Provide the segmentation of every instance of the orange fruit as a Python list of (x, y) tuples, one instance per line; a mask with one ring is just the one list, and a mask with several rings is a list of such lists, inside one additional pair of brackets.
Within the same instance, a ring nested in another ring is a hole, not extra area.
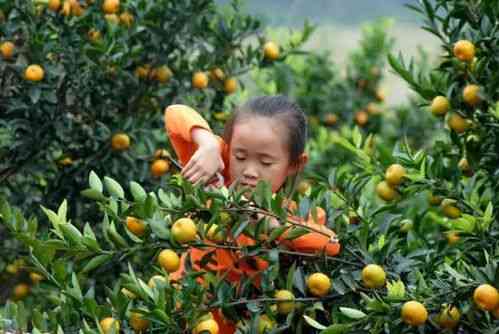
[(157, 159), (152, 163), (150, 168), (151, 174), (155, 177), (160, 177), (167, 173), (170, 167), (170, 162), (164, 159)]
[(480, 309), (488, 311), (492, 311), (499, 307), (499, 293), (497, 289), (491, 285), (487, 284), (482, 284), (475, 289), (473, 295), (473, 299), (475, 303)]
[(180, 259), (178, 255), (172, 250), (168, 249), (164, 249), (159, 253), (157, 261), (158, 261), (159, 265), (163, 268), (168, 272), (173, 272), (177, 271), (180, 266)]
[(65, 0), (62, 7), (61, 12), (61, 14), (65, 16), (69, 16), (71, 13), (71, 1), (69, 0)]
[(275, 43), (271, 41), (269, 41), (265, 43), (263, 47), (264, 58), (268, 60), (273, 61), (278, 59), (280, 54), (278, 45)]
[(480, 86), (473, 84), (468, 84), (463, 90), (463, 100), (470, 106), (475, 106), (481, 102), (481, 98), (479, 94), (480, 92)]
[(7, 265), (5, 269), (7, 273), (12, 274), (13, 274), (13, 275), (18, 273), (18, 267), (14, 264), (11, 264)]
[(121, 13), (119, 17), (121, 23), (126, 26), (129, 27), (133, 24), (134, 20), (134, 16), (130, 12), (126, 11), (122, 13)]
[(402, 183), (403, 179), (404, 178), (406, 174), (406, 170), (405, 169), (402, 165), (398, 164), (391, 164), (387, 169), (385, 173), (385, 179), (387, 183), (391, 186), (396, 186)]
[(469, 163), (467, 159), (463, 157), (463, 159), (462, 157), (458, 163), (458, 168), (463, 172), (469, 172), (471, 169)]
[(144, 319), (143, 315), (140, 313), (135, 312), (131, 312), (130, 315), (129, 323), (136, 333), (141, 333), (145, 331), (150, 325), (150, 321), (146, 319)]
[(96, 43), (101, 40), (102, 35), (100, 31), (94, 29), (90, 29), (88, 33), (88, 37), (91, 42)]
[(144, 236), (146, 227), (144, 221), (142, 220), (131, 216), (127, 216), (126, 219), (126, 224), (129, 231), (135, 235), (139, 237)]
[(428, 317), (428, 313), (424, 305), (416, 301), (409, 301), (404, 303), (402, 307), (401, 314), (402, 320), (407, 324), (411, 326), (417, 326), (421, 325), (425, 323)]
[(220, 230), (219, 226), (216, 224), (212, 224), (208, 230), (206, 234), (207, 239), (212, 240), (210, 241), (216, 242), (218, 243), (223, 241), (224, 239), (224, 234), (222, 230)]
[(219, 327), (217, 322), (213, 319), (208, 319), (202, 321), (197, 325), (193, 331), (193, 334), (209, 333), (210, 334), (218, 334), (219, 332)]
[(446, 97), (442, 96), (436, 96), (432, 101), (430, 108), (432, 114), (436, 116), (440, 116), (445, 115), (450, 108), (450, 103), (448, 99)]
[(29, 295), (30, 291), (30, 287), (26, 284), (24, 283), (20, 283), (16, 285), (15, 286), (13, 290), (13, 296), (15, 300), (21, 300), (25, 298)]
[(386, 278), (386, 274), (384, 270), (381, 266), (374, 264), (369, 264), (363, 268), (361, 276), (364, 284), (367, 288), (382, 288), (385, 284)]
[(454, 205), (455, 201), (447, 199), (446, 199), (441, 202), (442, 213), (447, 217), (453, 219), (459, 218), (461, 215), (461, 211), (458, 207)]
[(214, 80), (218, 80), (221, 81), (225, 79), (225, 74), (221, 68), (215, 68), (210, 71), (210, 79)]
[(456, 113), (454, 113), (449, 117), (448, 122), (448, 126), (457, 133), (461, 134), (462, 133), (466, 131), (466, 130), (469, 126), (467, 120)]
[(70, 0), (71, 8), (71, 12), (73, 15), (78, 17), (83, 15), (84, 13), (84, 9), (83, 9), (78, 1), (79, 0)]
[(287, 290), (278, 290), (275, 295), (275, 299), (280, 300), (282, 300), (282, 302), (278, 302), (277, 306), (277, 310), (279, 314), (283, 314), (284, 315), (289, 313), (293, 311), (295, 307), (295, 305), (294, 301), (295, 297), (293, 293), (291, 291)]
[(168, 82), (173, 75), (173, 74), (169, 67), (165, 65), (161, 66), (161, 67), (154, 69), (152, 74), (154, 79), (161, 83), (165, 83)]
[(170, 157), (170, 156), (169, 152), (165, 149), (157, 149), (154, 153), (154, 158), (157, 159), (166, 158)]
[(113, 333), (113, 326), (114, 328), (114, 333), (118, 333), (120, 329), (120, 325), (119, 321), (111, 317), (106, 317), (100, 321), (100, 325), (104, 334), (109, 334)]
[(435, 205), (440, 205), (443, 199), (442, 198), (442, 197), (434, 195), (431, 192), (428, 197), (428, 198), (430, 205), (437, 206)]
[(29, 275), (31, 280), (34, 284), (36, 284), (43, 280), (44, 280), (44, 276), (35, 272), (31, 272)]
[(120, 0), (104, 0), (103, 4), (102, 5), (102, 10), (107, 14), (115, 14), (119, 11), (120, 5)]
[(258, 333), (261, 334), (270, 332), (274, 326), (275, 325), (273, 321), (265, 314), (261, 316), (260, 316), (258, 320)]
[(148, 64), (144, 65), (142, 65), (137, 67), (135, 70), (135, 76), (136, 76), (141, 79), (143, 79), (147, 78), (151, 75), (155, 73), (154, 70), (151, 70), (151, 66)]
[(376, 185), (376, 192), (379, 197), (385, 201), (391, 201), (395, 199), (398, 195), (397, 191), (392, 188), (386, 181), (382, 181)]
[(302, 180), (298, 185), (296, 190), (297, 190), (299, 194), (304, 195), (306, 194), (311, 187), (311, 186), (309, 182), (305, 180)]
[(196, 239), (197, 232), (197, 228), (193, 220), (189, 218), (180, 218), (173, 224), (171, 228), (171, 232), (173, 239), (180, 243), (185, 243), (193, 241)]
[(199, 89), (203, 89), (207, 87), (208, 85), (209, 80), (207, 75), (203, 72), (200, 71), (196, 72), (195, 72), (192, 77), (192, 86), (195, 88)]
[(124, 133), (118, 133), (114, 135), (113, 136), (111, 140), (111, 145), (113, 150), (120, 151), (127, 150), (130, 146), (130, 139), (128, 135)]
[(329, 113), (325, 115), (324, 120), (324, 124), (328, 126), (332, 126), (336, 124), (338, 119), (338, 118), (335, 114), (331, 113)]
[(448, 244), (451, 245), (453, 245), (457, 243), (460, 239), (459, 234), (456, 232), (448, 232), (446, 236)]
[(366, 106), (366, 109), (367, 113), (372, 115), (376, 115), (381, 113), (381, 110), (375, 103), (371, 102)]
[(12, 42), (8, 41), (4, 42), (0, 45), (0, 53), (1, 53), (3, 58), (7, 60), (12, 58), (14, 53), (15, 46)]
[(224, 82), (224, 90), (226, 94), (232, 94), (237, 90), (238, 86), (238, 82), (236, 78), (231, 77), (231, 78), (226, 79)]
[(380, 87), (378, 90), (377, 88), (375, 95), (376, 99), (380, 102), (383, 102), (385, 100), (386, 96), (385, 92)]
[(61, 5), (61, 0), (49, 0), (48, 3), (48, 8), (52, 11), (57, 12), (59, 9)]
[(320, 297), (327, 295), (331, 287), (331, 281), (328, 276), (322, 273), (315, 273), (308, 277), (307, 282), (307, 286), (310, 292), (314, 295)]
[(358, 125), (362, 127), (366, 125), (369, 119), (368, 113), (362, 110), (356, 112), (354, 117), (355, 121)]
[(472, 61), (475, 55), (475, 47), (473, 43), (467, 40), (460, 40), (454, 44), (453, 52), (455, 57), (462, 61), (468, 62)]
[(148, 286), (152, 289), (154, 289), (155, 288), (157, 283), (160, 282), (162, 282), (166, 284), (167, 280), (166, 277), (165, 277), (161, 275), (155, 275), (151, 277), (148, 282)]
[(120, 20), (117, 14), (105, 14), (104, 16), (107, 22), (111, 24), (116, 24), (116, 25), (120, 23)]
[(44, 71), (42, 67), (39, 65), (35, 64), (27, 67), (24, 74), (25, 79), (29, 81), (38, 82), (44, 79)]
[(456, 327), (460, 319), (461, 315), (459, 311), (456, 307), (447, 305), (444, 305), (444, 307), (439, 314), (436, 319), (437, 322), (440, 327), (446, 329), (452, 329)]

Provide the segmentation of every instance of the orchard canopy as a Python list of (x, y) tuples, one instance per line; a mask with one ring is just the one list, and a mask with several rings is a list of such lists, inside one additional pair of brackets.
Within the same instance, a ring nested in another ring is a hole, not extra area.
[[(192, 333), (196, 334), (239, 333), (457, 333), (498, 334), (499, 330), (499, 2), (490, 0), (428, 0), (345, 2), (301, 2), (186, 0), (0, 0), (0, 333)], [(251, 192), (234, 186), (207, 187), (190, 183), (180, 174), (182, 166), (165, 130), (164, 111), (171, 104), (184, 104), (196, 110), (219, 136), (236, 108), (254, 96), (283, 95), (296, 102), (306, 114), (308, 163), (297, 179), (273, 194), (269, 183), (262, 179)], [(325, 29), (342, 9), (352, 21), (376, 3), (377, 11), (397, 7), (398, 13), (416, 23), (403, 34), (418, 34), (438, 47), (431, 51), (410, 52), (392, 33), (397, 25), (387, 18), (364, 23), (353, 48), (338, 47), (347, 35)], [(298, 8), (322, 14), (322, 20), (301, 20), (299, 25), (271, 19)], [(391, 79), (402, 83), (400, 90), (386, 89)], [(320, 249), (314, 240), (325, 240), (334, 248)], [(393, 103), (394, 93), (402, 102)]]

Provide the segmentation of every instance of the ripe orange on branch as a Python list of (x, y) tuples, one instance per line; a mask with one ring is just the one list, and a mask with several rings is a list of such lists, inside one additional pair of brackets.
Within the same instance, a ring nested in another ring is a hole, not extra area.
[(40, 65), (35, 64), (27, 67), (24, 74), (25, 79), (29, 81), (36, 82), (43, 80), (45, 73), (43, 69)]
[(467, 62), (472, 61), (475, 55), (475, 47), (473, 43), (468, 40), (461, 40), (457, 42), (456, 42), (453, 49), (454, 56), (460, 60), (463, 61)]
[(103, 4), (102, 5), (102, 10), (107, 14), (115, 14), (119, 11), (120, 5), (120, 0), (104, 0)]
[(0, 52), (3, 58), (7, 60), (12, 58), (14, 53), (15, 46), (12, 42), (8, 41), (4, 42), (0, 45)]
[(264, 44), (263, 48), (264, 58), (271, 61), (274, 61), (278, 59), (280, 54), (278, 45), (275, 42), (269, 41)]

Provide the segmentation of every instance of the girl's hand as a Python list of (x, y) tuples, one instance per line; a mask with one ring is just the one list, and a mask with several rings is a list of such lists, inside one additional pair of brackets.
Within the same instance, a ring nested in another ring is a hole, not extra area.
[(225, 168), (221, 153), (219, 141), (211, 132), (202, 128), (196, 128), (192, 130), (192, 136), (193, 140), (198, 146), (197, 150), (181, 171), (181, 175), (194, 184), (205, 184)]

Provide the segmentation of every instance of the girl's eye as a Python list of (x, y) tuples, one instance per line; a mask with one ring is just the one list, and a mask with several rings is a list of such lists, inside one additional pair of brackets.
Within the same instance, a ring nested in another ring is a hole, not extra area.
[(267, 167), (273, 164), (271, 163), (273, 162), (268, 162), (262, 161), (262, 163), (261, 161), (262, 165), (267, 166)]
[(245, 160), (245, 157), (241, 156), (235, 156), (236, 160), (241, 161)]

